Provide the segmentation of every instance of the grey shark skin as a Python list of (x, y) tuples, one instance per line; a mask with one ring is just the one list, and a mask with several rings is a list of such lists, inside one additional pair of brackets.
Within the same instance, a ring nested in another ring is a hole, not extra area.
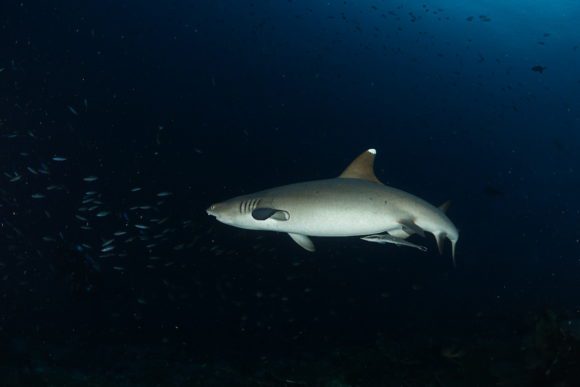
[[(353, 161), (339, 177), (335, 178), (298, 183), (273, 188), (247, 195), (239, 196), (210, 206), (207, 210), (208, 214), (216, 217), (222, 223), (243, 229), (275, 231), (288, 233), (298, 244), (307, 250), (314, 251), (314, 245), (308, 237), (344, 237), (359, 236), (368, 241), (382, 243), (394, 243), (398, 245), (413, 245), (402, 241), (411, 235), (416, 234), (423, 236), (426, 231), (434, 235), (441, 253), (445, 237), (451, 241), (453, 259), (455, 259), (455, 249), (458, 238), (458, 230), (445, 214), (446, 204), (438, 208), (415, 196), (398, 189), (384, 185), (376, 177), (373, 170), (376, 151), (370, 148)], [(384, 239), (376, 235), (381, 233), (386, 233)]]

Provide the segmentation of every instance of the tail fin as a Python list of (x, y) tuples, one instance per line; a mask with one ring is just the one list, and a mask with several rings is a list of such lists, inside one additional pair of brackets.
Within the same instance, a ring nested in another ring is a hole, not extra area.
[(443, 250), (445, 238), (450, 240), (452, 249), (451, 252), (452, 252), (452, 256), (453, 266), (456, 267), (456, 262), (455, 258), (456, 246), (458, 239), (452, 239), (448, 238), (447, 234), (445, 233), (441, 233), (437, 234), (434, 234), (437, 244), (438, 249), (441, 256), (443, 254)]
[(439, 252), (440, 255), (444, 254), (443, 253), (444, 241), (446, 237), (446, 234), (444, 233), (437, 233), (439, 234), (434, 234)]
[(456, 261), (455, 256), (456, 246), (458, 239), (454, 239), (456, 240), (449, 240), (451, 241), (452, 249), (452, 256), (453, 266), (456, 267)]

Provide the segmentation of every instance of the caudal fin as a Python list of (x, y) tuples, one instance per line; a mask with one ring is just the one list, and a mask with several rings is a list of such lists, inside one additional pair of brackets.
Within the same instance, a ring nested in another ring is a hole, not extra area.
[(443, 254), (443, 250), (445, 239), (449, 239), (451, 243), (451, 247), (453, 266), (456, 267), (456, 262), (455, 258), (456, 246), (458, 239), (450, 239), (447, 235), (446, 233), (437, 233), (439, 234), (434, 234), (437, 244), (438, 249), (441, 256)]
[(453, 266), (456, 267), (456, 261), (455, 256), (456, 246), (458, 239), (454, 239), (456, 240), (451, 240), (452, 250), (452, 256)]
[(446, 237), (446, 234), (444, 233), (437, 233), (439, 234), (434, 234), (436, 240), (439, 253), (441, 256), (443, 253), (444, 241)]

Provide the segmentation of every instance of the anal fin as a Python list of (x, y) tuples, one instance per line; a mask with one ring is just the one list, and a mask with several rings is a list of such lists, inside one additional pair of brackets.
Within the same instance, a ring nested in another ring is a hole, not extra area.
[(306, 250), (311, 252), (315, 252), (315, 247), (311, 239), (307, 236), (300, 234), (289, 233), (288, 235), (300, 246)]

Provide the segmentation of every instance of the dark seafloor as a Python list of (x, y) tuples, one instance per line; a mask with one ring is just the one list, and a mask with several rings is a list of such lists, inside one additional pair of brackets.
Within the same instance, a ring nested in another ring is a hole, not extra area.
[[(580, 152), (580, 3), (576, 1), (327, 1), (284, 0), (226, 1), (22, 1), (0, 2), (0, 386), (443, 386), (580, 386)], [(316, 238), (317, 253), (307, 253), (282, 234), (246, 231), (222, 225), (204, 213), (209, 203), (285, 183), (336, 176), (356, 155), (370, 147), (377, 148), (376, 173), (383, 182), (417, 195), (436, 205), (452, 199), (449, 215), (461, 232), (455, 269), (448, 253), (440, 257), (431, 238), (428, 252), (368, 243), (355, 238)]]

